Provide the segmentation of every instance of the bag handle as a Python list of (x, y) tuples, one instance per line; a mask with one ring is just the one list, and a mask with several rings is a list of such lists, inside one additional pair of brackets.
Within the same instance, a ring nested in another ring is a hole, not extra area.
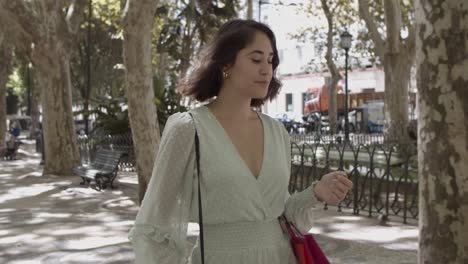
[[(201, 195), (200, 178), (200, 158), (199, 141), (198, 134), (195, 126), (194, 125), (195, 133), (195, 140), (196, 156), (197, 170), (198, 188), (198, 192), (199, 222), (199, 230), (200, 243), (201, 259), (201, 263), (204, 264), (204, 235), (203, 228), (202, 207)], [(194, 119), (192, 114), (190, 112), (191, 117), (195, 123), (195, 119)]]
[(292, 235), (295, 236), (299, 236), (303, 235), (297, 228), (294, 224), (289, 221), (288, 220), (284, 214), (280, 216), (280, 222), (282, 226), (286, 229), (290, 236)]

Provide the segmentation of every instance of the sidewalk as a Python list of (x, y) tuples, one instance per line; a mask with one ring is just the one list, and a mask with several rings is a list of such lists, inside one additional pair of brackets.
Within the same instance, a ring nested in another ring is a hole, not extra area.
[(407, 225), (396, 222), (390, 222), (382, 226), (376, 217), (370, 218), (363, 216), (356, 216), (349, 212), (336, 212), (336, 208), (332, 208), (327, 211), (323, 210), (318, 210), (316, 223), (310, 232), (316, 234), (317, 240), (320, 244), (332, 263), (344, 263), (355, 264), (359, 263), (404, 264), (417, 263), (418, 229), (417, 224)]
[[(120, 172), (116, 180), (117, 189), (110, 189), (100, 192), (80, 185), (78, 177), (41, 176), (42, 168), (39, 164), (40, 156), (34, 152), (33, 141), (21, 146), (17, 161), (0, 161), (0, 226), (0, 263), (10, 264), (63, 263), (133, 263), (133, 253), (127, 238), (128, 231), (133, 224), (138, 208), (135, 203), (137, 199), (137, 179), (135, 173)], [(333, 207), (329, 211), (317, 210), (317, 221), (312, 231), (332, 263), (359, 263), (386, 264), (393, 263), (404, 264), (417, 263), (416, 256), (418, 231), (416, 225), (405, 225), (398, 223), (389, 223), (385, 226), (380, 226), (377, 219), (363, 216), (355, 216), (349, 213), (337, 213)]]

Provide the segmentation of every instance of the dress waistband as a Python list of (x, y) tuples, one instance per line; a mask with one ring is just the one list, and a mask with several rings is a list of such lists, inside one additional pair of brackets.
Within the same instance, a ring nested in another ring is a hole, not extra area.
[(284, 243), (285, 238), (280, 225), (278, 219), (269, 219), (271, 220), (259, 221), (250, 221), (219, 224), (204, 225), (204, 241), (206, 250), (229, 250), (255, 247), (257, 248), (278, 246), (280, 244)]

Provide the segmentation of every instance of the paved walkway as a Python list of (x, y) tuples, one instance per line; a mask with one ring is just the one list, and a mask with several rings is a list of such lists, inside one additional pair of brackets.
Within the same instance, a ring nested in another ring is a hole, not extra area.
[[(39, 164), (39, 155), (33, 152), (34, 147), (33, 142), (21, 146), (17, 161), (0, 161), (0, 263), (16, 264), (51, 263), (132, 263), (134, 256), (127, 238), (128, 231), (131, 227), (138, 209), (135, 202), (137, 198), (137, 182), (135, 173), (120, 172), (116, 184), (118, 189), (99, 191), (79, 185), (80, 179), (76, 177), (60, 177), (48, 175), (42, 176), (42, 168)], [(347, 213), (337, 213), (334, 209), (317, 211), (317, 222), (312, 231), (333, 263), (370, 263), (374, 264), (405, 263), (416, 263), (417, 237), (418, 233), (416, 225), (405, 225), (397, 223), (390, 223), (386, 226), (380, 226), (377, 219), (357, 216)]]

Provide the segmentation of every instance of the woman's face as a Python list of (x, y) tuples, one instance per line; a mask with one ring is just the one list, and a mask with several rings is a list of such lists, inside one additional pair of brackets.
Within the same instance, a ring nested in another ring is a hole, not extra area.
[(226, 68), (225, 71), (229, 76), (227, 80), (237, 91), (248, 97), (261, 99), (266, 97), (269, 85), (272, 79), (273, 71), (272, 58), (273, 60), (273, 51), (270, 40), (266, 34), (258, 30), (254, 38), (253, 42), (248, 45), (243, 49), (238, 52), (235, 62), (232, 66)]

